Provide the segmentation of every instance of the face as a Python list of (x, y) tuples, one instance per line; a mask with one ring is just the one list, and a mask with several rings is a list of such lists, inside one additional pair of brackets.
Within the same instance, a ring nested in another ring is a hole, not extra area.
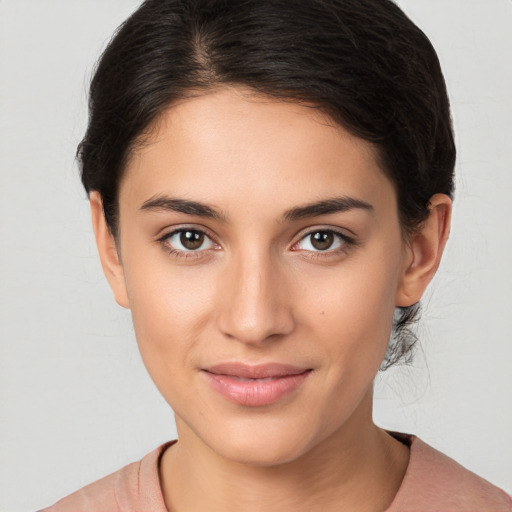
[(269, 465), (294, 460), (328, 440), (371, 425), (371, 388), (388, 343), (394, 310), (409, 254), (402, 241), (394, 187), (378, 165), (373, 147), (334, 124), (315, 109), (256, 96), (240, 89), (227, 88), (177, 104), (162, 115), (148, 142), (130, 161), (120, 187), (120, 249), (122, 284), (114, 286), (118, 301), (132, 311), (137, 340), (145, 364), (156, 385), (175, 412), (180, 441), (203, 446), (230, 460)]

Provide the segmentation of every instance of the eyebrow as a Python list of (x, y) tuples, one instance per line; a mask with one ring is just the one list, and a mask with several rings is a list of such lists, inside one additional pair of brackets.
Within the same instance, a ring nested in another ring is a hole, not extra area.
[[(370, 212), (374, 212), (374, 208), (370, 203), (351, 197), (339, 197), (319, 201), (290, 209), (285, 212), (282, 217), (281, 222), (290, 221), (348, 211), (355, 209), (362, 209)], [(172, 198), (165, 196), (157, 196), (149, 199), (143, 203), (140, 210), (151, 211), (170, 211), (217, 220), (223, 222), (227, 222), (227, 217), (221, 212), (213, 207), (201, 202), (191, 200)]]
[(336, 213), (343, 212), (355, 209), (362, 209), (370, 212), (374, 212), (374, 208), (370, 203), (354, 198), (344, 196), (346, 197), (341, 197), (324, 200), (302, 206), (296, 207), (289, 210), (283, 215), (283, 221), (293, 221), (301, 219)]
[(209, 205), (200, 202), (184, 199), (170, 198), (166, 196), (158, 196), (149, 199), (143, 203), (140, 210), (159, 211), (171, 211), (218, 220), (224, 222), (227, 220), (224, 214)]

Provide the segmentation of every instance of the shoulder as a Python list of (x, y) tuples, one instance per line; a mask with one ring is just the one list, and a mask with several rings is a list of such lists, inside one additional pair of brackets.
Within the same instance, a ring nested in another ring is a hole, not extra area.
[(504, 491), (460, 465), (452, 459), (433, 448), (414, 436), (408, 436), (411, 450), (409, 465), (402, 484), (388, 512), (416, 511), (421, 512), (447, 511), (454, 512), (512, 512), (512, 500)]
[(128, 512), (132, 511), (143, 512), (166, 512), (159, 482), (158, 465), (161, 455), (172, 442), (168, 442), (160, 446), (148, 454), (139, 461), (131, 463), (121, 469), (94, 482), (63, 498), (53, 505), (39, 512)]

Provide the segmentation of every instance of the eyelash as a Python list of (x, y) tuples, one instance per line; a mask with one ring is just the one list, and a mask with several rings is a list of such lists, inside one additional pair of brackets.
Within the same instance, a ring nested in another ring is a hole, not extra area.
[(340, 254), (346, 253), (353, 247), (357, 245), (357, 240), (354, 238), (334, 229), (328, 228), (323, 229), (321, 228), (317, 228), (304, 233), (300, 238), (298, 242), (294, 243), (293, 247), (310, 237), (316, 233), (324, 233), (331, 234), (338, 238), (340, 246), (334, 249), (318, 250), (317, 251), (305, 250), (303, 251), (309, 253), (308, 258), (315, 259), (334, 257)]
[(180, 250), (174, 248), (167, 243), (169, 239), (175, 235), (186, 232), (191, 232), (203, 235), (213, 243), (218, 246), (213, 237), (209, 233), (202, 229), (196, 228), (182, 227), (165, 234), (156, 240), (164, 247), (164, 248), (168, 254), (177, 258), (186, 259), (197, 258), (202, 256), (202, 254), (208, 249), (196, 250)]
[[(327, 233), (332, 234), (340, 240), (341, 244), (340, 248), (314, 251), (304, 251), (311, 254), (307, 257), (315, 259), (331, 257), (340, 253), (346, 253), (349, 249), (357, 244), (356, 239), (338, 231), (330, 228), (322, 229), (317, 228), (304, 233), (299, 240), (293, 244), (293, 247), (309, 237), (316, 233)], [(194, 250), (181, 250), (171, 247), (167, 242), (173, 236), (188, 231), (203, 235), (213, 243), (219, 247), (212, 236), (207, 232), (201, 229), (184, 227), (165, 234), (156, 240), (165, 248), (168, 254), (177, 258), (188, 259), (201, 257), (203, 253), (210, 249)]]

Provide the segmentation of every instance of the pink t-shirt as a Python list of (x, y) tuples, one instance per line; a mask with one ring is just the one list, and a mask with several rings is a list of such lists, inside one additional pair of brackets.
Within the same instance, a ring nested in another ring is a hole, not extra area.
[[(397, 434), (392, 434), (410, 446), (410, 459), (403, 482), (395, 498), (386, 512), (512, 512), (512, 500), (505, 492), (466, 469), (447, 456), (434, 449), (416, 437)], [(171, 441), (160, 446), (138, 461), (134, 462), (62, 499), (54, 505), (40, 512), (167, 512), (159, 482), (158, 466), (161, 454), (175, 441)]]

